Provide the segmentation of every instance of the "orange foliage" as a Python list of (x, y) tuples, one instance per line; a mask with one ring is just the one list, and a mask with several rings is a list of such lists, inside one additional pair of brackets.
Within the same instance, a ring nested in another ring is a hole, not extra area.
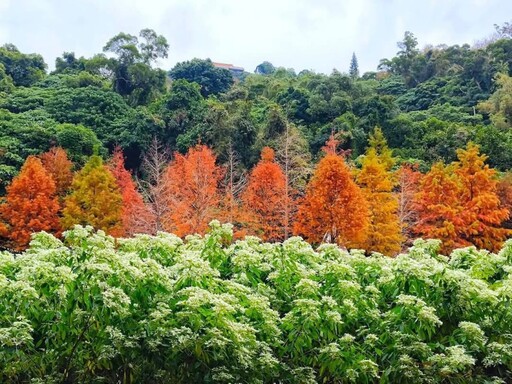
[(138, 233), (144, 233), (146, 229), (144, 223), (146, 223), (149, 213), (144, 203), (141, 195), (137, 190), (135, 183), (132, 178), (131, 174), (125, 167), (124, 159), (122, 151), (119, 147), (116, 147), (111, 160), (108, 165), (109, 169), (116, 181), (122, 197), (122, 228), (119, 229), (118, 233), (114, 233), (115, 236), (129, 236)]
[(400, 251), (402, 238), (399, 218), (397, 213), (398, 207), (398, 202), (397, 197), (392, 191), (396, 183), (392, 174), (389, 170), (385, 161), (379, 156), (374, 148), (370, 148), (367, 152), (362, 164), (362, 168), (357, 177), (357, 181), (368, 203), (370, 218), (366, 240), (362, 247), (369, 252), (378, 252), (390, 256), (395, 255)]
[(32, 156), (28, 157), (19, 174), (7, 188), (7, 193), (4, 204), (0, 207), (0, 214), (5, 224), (1, 230), (2, 234), (10, 239), (13, 249), (19, 251), (27, 248), (32, 232), (45, 231), (59, 234), (60, 229), (58, 216), (59, 204), (55, 193), (56, 189), (55, 184), (50, 174), (46, 171), (38, 158)]
[(65, 196), (72, 183), (73, 175), (72, 169), (74, 164), (68, 159), (66, 151), (60, 147), (53, 147), (47, 152), (43, 153), (40, 157), (42, 163), (47, 172), (51, 175), (55, 183), (56, 189), (56, 194), (61, 198)]
[(414, 197), (418, 191), (420, 182), (422, 175), (418, 170), (418, 165), (403, 164), (397, 173), (398, 177), (398, 184), (399, 188), (398, 193), (398, 214), (401, 227), (403, 240), (405, 245), (412, 245), (411, 240), (413, 236), (412, 232), (412, 228), (416, 225), (418, 218), (414, 203)]
[(280, 166), (275, 162), (274, 151), (268, 147), (264, 147), (261, 153), (261, 161), (255, 166), (250, 174), (247, 187), (242, 196), (245, 211), (250, 221), (250, 228), (251, 232), (259, 236), (266, 241), (278, 241), (284, 239), (287, 222), (286, 210), (289, 203), (286, 191), (286, 178)]
[(457, 156), (459, 160), (456, 164), (456, 173), (460, 181), (461, 187), (459, 198), (463, 207), (462, 215), (464, 222), (461, 232), (462, 238), (479, 248), (484, 248), (494, 252), (499, 250), (510, 231), (501, 227), (502, 223), (509, 218), (509, 209), (501, 206), (497, 190), (496, 171), (484, 163), (488, 156), (479, 154), (479, 147), (473, 143), (469, 143), (466, 149), (457, 149)]
[(312, 178), (307, 187), (306, 194), (299, 208), (294, 228), (294, 233), (303, 236), (308, 240), (314, 243), (319, 243), (323, 241), (337, 243), (348, 248), (360, 247), (365, 241), (369, 222), (368, 205), (360, 189), (352, 180), (350, 171), (342, 157), (335, 154), (335, 145), (329, 142), (327, 148), (327, 154), (319, 163)]
[(461, 247), (471, 245), (468, 242), (460, 237), (460, 228), (465, 224), (461, 216), (463, 207), (459, 199), (460, 189), (460, 183), (454, 172), (454, 166), (445, 166), (441, 163), (435, 163), (427, 174), (421, 178), (419, 191), (415, 197), (415, 205), (418, 216), (418, 221), (414, 227), (414, 232), (419, 235), (428, 238), (434, 238), (442, 241), (442, 252), (447, 253), (457, 247)]
[(169, 198), (169, 219), (166, 230), (181, 236), (194, 233), (204, 234), (208, 227), (208, 223), (218, 215), (220, 200), (218, 187), (222, 176), (222, 169), (215, 164), (216, 158), (211, 149), (204, 145), (198, 145), (189, 149), (186, 155), (175, 153), (175, 158), (168, 167), (165, 177), (166, 181), (166, 193)]

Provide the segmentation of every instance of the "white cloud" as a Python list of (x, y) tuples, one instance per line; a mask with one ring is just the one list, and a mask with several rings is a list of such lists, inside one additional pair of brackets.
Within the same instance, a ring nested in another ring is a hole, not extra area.
[(90, 56), (101, 51), (106, 41), (120, 31), (135, 34), (142, 28), (151, 28), (167, 37), (170, 44), (169, 59), (160, 63), (168, 69), (176, 62), (197, 57), (227, 62), (243, 66), (251, 72), (264, 59), (286, 67), (293, 67), (298, 71), (306, 68), (328, 73), (335, 67), (342, 71), (347, 70), (352, 52), (357, 52), (361, 71), (374, 70), (381, 58), (393, 56), (397, 51), (396, 42), (402, 39), (405, 30), (413, 31), (421, 46), (428, 43), (469, 44), (493, 31), (493, 24), (503, 24), (503, 15), (512, 14), (512, 2), (500, 0), (471, 0), (470, 5), (464, 0), (416, 2), (400, 0), (262, 0), (255, 2), (236, 0), (108, 0), (16, 0), (0, 0), (0, 43), (12, 42), (25, 52), (41, 52), (50, 65), (64, 51), (75, 51), (77, 55)]

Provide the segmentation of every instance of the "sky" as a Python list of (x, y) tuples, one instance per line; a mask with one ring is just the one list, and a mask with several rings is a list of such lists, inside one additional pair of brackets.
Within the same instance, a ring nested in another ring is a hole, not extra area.
[(358, 59), (360, 72), (375, 71), (381, 58), (392, 58), (397, 52), (397, 42), (402, 40), (405, 31), (410, 31), (417, 37), (420, 49), (429, 44), (471, 44), (492, 34), (495, 24), (501, 25), (511, 20), (512, 8), (511, 0), (217, 0), (0, 0), (0, 44), (13, 43), (21, 52), (42, 54), (50, 69), (54, 67), (55, 59), (65, 51), (88, 57), (100, 52), (107, 41), (121, 31), (136, 35), (142, 28), (150, 28), (167, 38), (170, 46), (168, 59), (158, 61), (158, 66), (164, 69), (171, 69), (175, 63), (196, 57), (241, 66), (251, 73), (262, 61), (270, 61), (276, 66), (327, 73), (335, 69), (347, 73), (353, 51)]

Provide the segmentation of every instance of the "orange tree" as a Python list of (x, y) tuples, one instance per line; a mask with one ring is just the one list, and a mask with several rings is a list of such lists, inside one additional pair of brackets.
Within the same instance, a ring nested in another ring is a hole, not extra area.
[(218, 215), (220, 202), (219, 185), (222, 175), (222, 169), (216, 165), (216, 158), (211, 149), (204, 145), (198, 145), (189, 149), (186, 155), (176, 153), (174, 159), (169, 166), (165, 175), (165, 181), (166, 185), (165, 192), (168, 196), (169, 208), (169, 218), (165, 229), (178, 235), (183, 236), (193, 233), (205, 233), (208, 227), (208, 223)]
[(273, 150), (268, 147), (264, 147), (261, 153), (261, 159), (251, 172), (249, 178), (248, 185), (242, 195), (244, 210), (247, 215), (250, 222), (250, 232), (259, 236), (266, 241), (274, 241), (283, 240), (288, 226), (286, 210), (289, 205), (289, 198), (287, 194), (286, 178), (280, 166), (276, 163)]
[(108, 168), (114, 177), (122, 197), (122, 227), (116, 235), (121, 236), (132, 235), (136, 233), (143, 233), (146, 229), (144, 224), (149, 213), (144, 203), (142, 196), (138, 191), (135, 183), (130, 172), (126, 169), (122, 150), (117, 146), (109, 163)]
[(369, 221), (369, 215), (368, 204), (360, 189), (352, 179), (350, 170), (341, 156), (336, 153), (336, 144), (332, 136), (324, 150), (326, 154), (320, 161), (306, 189), (306, 193), (299, 207), (294, 228), (294, 234), (303, 236), (312, 243), (328, 242), (337, 243), (348, 248), (359, 247), (365, 243)]
[(461, 229), (465, 224), (462, 215), (463, 207), (461, 203), (460, 196), (461, 189), (460, 182), (455, 173), (453, 165), (447, 166), (441, 163), (437, 163), (432, 166), (430, 171), (421, 178), (419, 190), (415, 197), (415, 209), (418, 215), (418, 219), (413, 229), (416, 234), (425, 237), (438, 239), (442, 241), (442, 251), (448, 254), (453, 248), (467, 246), (471, 244), (460, 236)]
[(55, 183), (38, 158), (30, 156), (25, 162), (19, 173), (8, 187), (5, 202), (0, 208), (0, 213), (3, 223), (0, 229), (1, 234), (10, 240), (12, 248), (18, 251), (26, 248), (33, 232), (43, 231), (59, 233), (60, 229), (58, 213), (60, 208), (56, 194)]
[(479, 153), (479, 147), (473, 143), (469, 143), (466, 148), (457, 150), (458, 162), (455, 163), (456, 167), (455, 172), (459, 179), (461, 188), (459, 194), (463, 209), (461, 214), (464, 220), (464, 224), (461, 228), (461, 236), (468, 242), (480, 248), (484, 248), (493, 251), (499, 250), (510, 231), (502, 227), (503, 222), (509, 217), (509, 210), (500, 204), (497, 187), (498, 183), (495, 170), (490, 168), (485, 162), (487, 156)]
[(63, 198), (71, 185), (73, 177), (73, 171), (72, 173), (73, 163), (69, 159), (65, 150), (60, 147), (52, 147), (49, 151), (42, 154), (39, 156), (44, 167), (54, 180), (56, 189), (56, 194), (61, 198)]
[(81, 170), (75, 176), (72, 183), (72, 193), (65, 198), (63, 211), (62, 224), (64, 228), (70, 228), (76, 224), (89, 225), (102, 230), (110, 234), (118, 234), (122, 227), (122, 197), (114, 177), (104, 165), (101, 158), (97, 155), (93, 155)]
[(366, 251), (370, 252), (374, 251), (391, 256), (397, 254), (400, 250), (402, 240), (401, 229), (398, 214), (398, 201), (397, 196), (392, 192), (396, 184), (396, 179), (391, 171), (394, 162), (381, 131), (377, 128), (371, 137), (370, 142), (370, 146), (367, 151), (362, 162), (362, 168), (357, 174), (357, 181), (368, 203), (369, 211), (369, 224), (367, 234), (367, 238), (363, 246)]
[(412, 245), (412, 241), (414, 237), (413, 229), (417, 222), (418, 218), (415, 203), (415, 197), (419, 190), (420, 181), (423, 175), (418, 169), (418, 164), (403, 164), (397, 172), (398, 184), (398, 214), (402, 235), (402, 247), (405, 245)]

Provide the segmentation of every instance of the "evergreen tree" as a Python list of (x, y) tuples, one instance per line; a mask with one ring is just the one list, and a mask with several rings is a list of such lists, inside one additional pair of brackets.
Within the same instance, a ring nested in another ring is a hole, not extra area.
[(114, 177), (104, 165), (101, 158), (97, 155), (93, 155), (82, 169), (75, 176), (72, 183), (72, 193), (65, 198), (62, 221), (63, 228), (70, 228), (76, 224), (86, 225), (90, 225), (97, 229), (101, 229), (110, 234), (118, 234), (122, 228), (122, 197)]
[(359, 77), (359, 70), (357, 56), (356, 58), (355, 51), (352, 56), (350, 64), (349, 73), (350, 77), (354, 78), (354, 79)]

